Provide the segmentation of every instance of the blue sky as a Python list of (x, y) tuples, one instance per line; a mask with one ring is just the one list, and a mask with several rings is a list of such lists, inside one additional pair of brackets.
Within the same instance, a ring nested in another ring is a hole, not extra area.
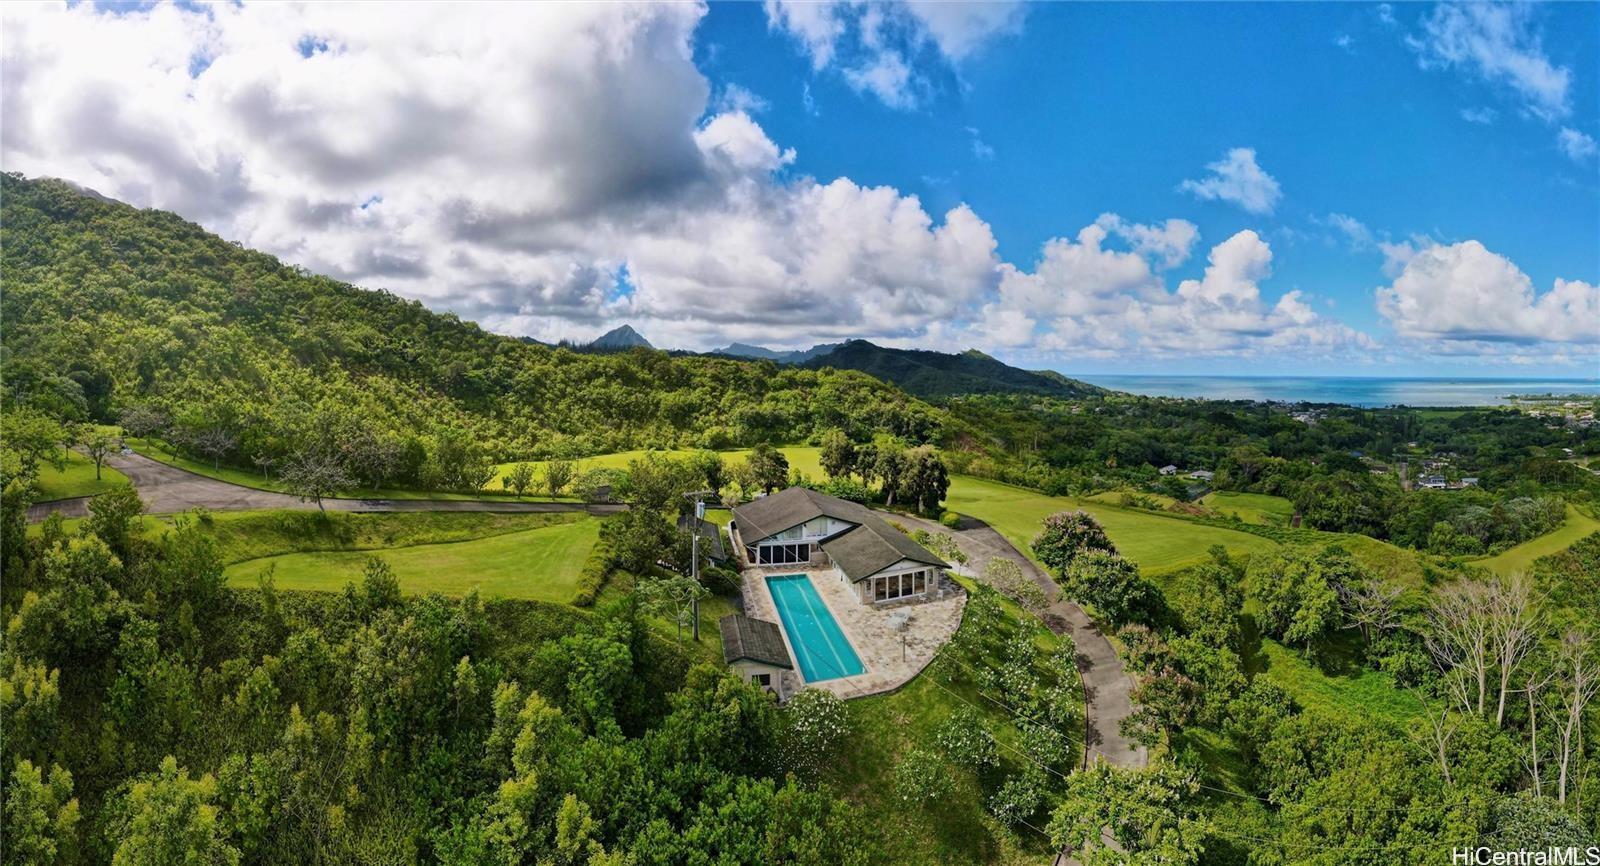
[(974, 346), (1020, 364), (1080, 372), (1600, 376), (1600, 5), (819, 3), (761, 4), (312, 4), (21, 4), (4, 8), (5, 113), (0, 152), (6, 170), (65, 177), (139, 205), (170, 209), (220, 234), (324, 274), (415, 298), (505, 333), (581, 341), (627, 321), (660, 346), (708, 350), (735, 340), (786, 348), (851, 338), (950, 350)]
[[(1600, 275), (1600, 181), (1594, 160), (1574, 160), (1561, 150), (1551, 125), (1528, 115), (1515, 87), (1468, 71), (1422, 68), (1419, 50), (1406, 42), (1434, 7), (1426, 5), (1331, 4), (1052, 4), (1029, 7), (1021, 27), (951, 69), (938, 70), (932, 92), (914, 109), (894, 108), (851, 87), (841, 75), (816, 74), (788, 35), (769, 28), (765, 11), (753, 5), (715, 5), (703, 26), (699, 60), (713, 79), (748, 87), (770, 103), (759, 118), (772, 135), (798, 151), (792, 171), (888, 184), (917, 194), (935, 211), (967, 202), (993, 227), (1002, 259), (1031, 262), (1042, 243), (1112, 211), (1141, 222), (1180, 216), (1197, 224), (1203, 242), (1253, 228), (1271, 243), (1275, 254), (1271, 287), (1315, 295), (1317, 309), (1363, 331), (1385, 332), (1372, 291), (1387, 282), (1380, 249), (1356, 244), (1327, 221), (1330, 213), (1353, 216), (1374, 232), (1402, 239), (1418, 234), (1449, 242), (1474, 238), (1516, 263), (1542, 291), (1558, 277), (1595, 281)], [(1572, 113), (1563, 125), (1599, 135), (1600, 6), (1558, 3), (1529, 12), (1527, 25), (1553, 64), (1572, 70)], [(1247, 213), (1224, 201), (1199, 201), (1177, 188), (1229, 148), (1248, 146), (1285, 192), (1271, 216)], [(1465, 363), (1413, 360), (1402, 371), (1482, 372), (1482, 358)], [(1249, 373), (1255, 365), (1222, 359), (1209, 369)], [(1555, 363), (1546, 371), (1579, 376), (1598, 372)], [(1205, 262), (1191, 259), (1175, 276), (1198, 276)], [(1068, 366), (1120, 370), (1122, 361)], [(1287, 366), (1297, 371), (1327, 372), (1314, 363)]]

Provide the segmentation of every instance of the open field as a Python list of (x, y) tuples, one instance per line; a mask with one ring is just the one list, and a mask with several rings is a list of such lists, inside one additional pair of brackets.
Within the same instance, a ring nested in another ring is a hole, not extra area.
[(278, 589), (339, 591), (349, 582), (359, 582), (368, 558), (380, 554), (393, 569), (403, 592), (418, 594), (435, 592), (458, 596), (476, 588), (486, 598), (520, 598), (564, 603), (573, 597), (585, 558), (597, 540), (599, 520), (583, 518), (545, 527), (466, 541), (387, 548), (380, 551), (333, 551), (285, 554), (248, 560), (228, 567), (226, 573), (233, 586), (254, 586), (261, 574), (272, 568)]
[(60, 471), (48, 464), (40, 464), (37, 483), (37, 502), (99, 494), (128, 483), (127, 477), (109, 466), (103, 466), (98, 480), (93, 462), (89, 457), (68, 449), (64, 468)]
[(1084, 510), (1099, 521), (1120, 551), (1148, 571), (1166, 571), (1205, 561), (1209, 546), (1221, 544), (1237, 556), (1274, 547), (1272, 540), (1251, 534), (1084, 499), (1049, 496), (1020, 488), (966, 476), (952, 476), (946, 507), (988, 522), (1024, 552), (1046, 516), (1063, 510)]
[(1569, 504), (1566, 513), (1566, 519), (1562, 526), (1550, 532), (1511, 548), (1495, 556), (1472, 561), (1473, 565), (1483, 567), (1502, 575), (1527, 570), (1537, 558), (1562, 551), (1579, 540), (1600, 529), (1600, 521)]
[(1223, 516), (1237, 515), (1243, 522), (1260, 525), (1287, 525), (1294, 511), (1292, 503), (1285, 498), (1271, 495), (1222, 491), (1215, 491), (1200, 499), (1201, 504), (1216, 511)]

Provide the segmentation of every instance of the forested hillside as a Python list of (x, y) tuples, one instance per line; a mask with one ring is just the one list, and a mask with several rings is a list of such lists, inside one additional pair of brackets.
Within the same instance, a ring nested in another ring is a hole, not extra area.
[(0, 306), (8, 388), (53, 414), (76, 420), (113, 421), (131, 407), (147, 407), (176, 439), (205, 440), (221, 461), (247, 466), (256, 456), (283, 458), (333, 435), (367, 437), (398, 457), (393, 480), (412, 480), (435, 453), (465, 441), (489, 459), (579, 455), (646, 447), (730, 447), (766, 441), (800, 441), (837, 426), (863, 438), (884, 431), (914, 442), (934, 440), (944, 424), (943, 413), (861, 373), (811, 370), (729, 359), (669, 356), (661, 352), (580, 353), (499, 336), (413, 301), (315, 276), (216, 237), (170, 213), (132, 208), (53, 180), (31, 180), (9, 173), (3, 181), (4, 296)]
[(826, 353), (803, 360), (804, 366), (814, 369), (845, 369), (862, 371), (920, 397), (932, 399), (968, 394), (1027, 394), (1069, 399), (1099, 396), (1109, 393), (1105, 389), (1049, 372), (1029, 371), (1007, 365), (977, 350), (953, 354), (932, 351), (883, 347), (864, 340), (852, 340)]

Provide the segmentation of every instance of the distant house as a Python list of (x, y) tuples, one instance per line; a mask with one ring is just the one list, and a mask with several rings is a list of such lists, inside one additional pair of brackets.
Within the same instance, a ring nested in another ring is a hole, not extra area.
[(799, 487), (793, 487), (734, 508), (730, 529), (735, 551), (747, 566), (831, 568), (839, 580), (852, 585), (862, 604), (877, 604), (905, 599), (924, 599), (939, 591), (948, 564), (862, 505)]
[(1165, 476), (1171, 476), (1176, 474), (1178, 470), (1175, 465), (1170, 464), (1160, 468), (1159, 471), (1160, 475)]
[(787, 698), (781, 672), (795, 669), (778, 625), (769, 621), (756, 619), (739, 614), (731, 614), (722, 618), (719, 623), (725, 663), (743, 679), (774, 695), (781, 701)]
[(1432, 475), (1425, 475), (1418, 479), (1418, 486), (1427, 489), (1445, 489), (1448, 485), (1445, 476), (1434, 474)]
[(692, 523), (695, 527), (695, 531), (700, 537), (699, 551), (714, 563), (727, 562), (728, 556), (720, 530), (716, 524), (702, 518), (696, 518), (690, 515), (680, 515), (677, 525), (678, 531), (687, 534)]
[(1213, 480), (1215, 474), (1211, 471), (1205, 470), (1195, 470), (1190, 472), (1188, 477), (1194, 480), (1209, 482)]
[(1468, 486), (1478, 486), (1480, 480), (1476, 477), (1463, 477), (1461, 480), (1461, 485), (1465, 487)]

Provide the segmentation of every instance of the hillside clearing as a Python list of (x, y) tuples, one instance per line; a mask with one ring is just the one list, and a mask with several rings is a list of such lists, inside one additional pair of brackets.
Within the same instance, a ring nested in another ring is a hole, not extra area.
[(1566, 519), (1562, 526), (1550, 532), (1511, 548), (1495, 556), (1472, 561), (1473, 565), (1486, 568), (1498, 574), (1507, 575), (1528, 570), (1536, 559), (1548, 555), (1558, 553), (1595, 531), (1600, 531), (1600, 521), (1569, 504), (1566, 509)]
[(586, 518), (561, 524), (467, 541), (356, 551), (329, 551), (285, 554), (253, 559), (229, 566), (225, 572), (232, 585), (251, 588), (271, 568), (278, 588), (288, 590), (340, 591), (346, 584), (360, 581), (367, 560), (377, 554), (391, 565), (403, 591), (409, 594), (439, 593), (460, 596), (476, 588), (485, 598), (514, 598), (561, 602), (572, 600), (584, 561), (598, 537), (599, 520)]
[(990, 524), (1024, 552), (1046, 516), (1059, 511), (1084, 510), (1098, 520), (1121, 552), (1147, 571), (1168, 571), (1207, 560), (1209, 547), (1220, 544), (1236, 555), (1269, 549), (1276, 544), (1269, 539), (1251, 534), (1077, 498), (1051, 496), (999, 483), (966, 476), (953, 476), (945, 505), (957, 512), (974, 516)]

